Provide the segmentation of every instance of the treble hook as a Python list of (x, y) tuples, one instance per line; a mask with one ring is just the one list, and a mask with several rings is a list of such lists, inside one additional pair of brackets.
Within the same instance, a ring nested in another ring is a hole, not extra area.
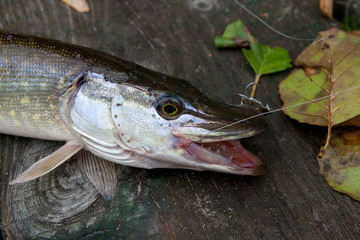
[(268, 104), (264, 105), (261, 101), (249, 96), (248, 91), (249, 88), (254, 85), (261, 86), (261, 85), (257, 83), (252, 82), (248, 84), (245, 89), (244, 94), (237, 94), (237, 96), (241, 98), (241, 105), (243, 105), (243, 100), (245, 99), (249, 101), (249, 102), (253, 102), (257, 104), (263, 108), (264, 110), (269, 111), (270, 111), (270, 108)]

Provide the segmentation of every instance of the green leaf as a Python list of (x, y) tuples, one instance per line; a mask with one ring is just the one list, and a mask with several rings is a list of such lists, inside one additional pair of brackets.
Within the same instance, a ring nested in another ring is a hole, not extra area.
[(360, 200), (360, 130), (351, 128), (338, 128), (333, 131), (333, 135), (328, 148), (322, 158), (318, 158), (319, 168), (320, 172), (331, 187), (340, 192), (347, 194), (357, 200)]
[(342, 28), (346, 31), (350, 31), (360, 29), (360, 24), (356, 17), (354, 15), (350, 15), (346, 17), (345, 17), (341, 23)]
[(290, 63), (291, 60), (289, 56), (288, 51), (280, 47), (273, 48), (269, 46), (263, 45), (259, 43), (251, 43), (251, 50), (243, 49), (242, 50), (246, 58), (249, 62), (256, 74), (256, 75), (260, 75), (273, 73), (285, 70), (285, 69), (293, 67)]
[(218, 48), (239, 47), (248, 47), (250, 43), (255, 41), (255, 39), (250, 33), (247, 28), (240, 19), (235, 22), (228, 25), (225, 30), (222, 36), (217, 36), (215, 39), (215, 46)]

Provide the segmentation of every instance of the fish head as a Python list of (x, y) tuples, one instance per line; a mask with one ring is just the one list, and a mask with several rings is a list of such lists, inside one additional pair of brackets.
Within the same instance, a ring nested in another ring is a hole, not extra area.
[(206, 97), (187, 81), (166, 77), (167, 81), (159, 85), (159, 81), (146, 84), (142, 81), (128, 81), (122, 84), (120, 94), (112, 100), (111, 115), (116, 131), (116, 140), (125, 149), (134, 153), (132, 157), (132, 166), (148, 168), (177, 168), (214, 171), (242, 175), (261, 175), (264, 170), (264, 165), (259, 158), (245, 149), (237, 139), (250, 137), (264, 130), (267, 125), (266, 120), (262, 115), (251, 119), (247, 118), (260, 114), (257, 110), (247, 105), (234, 106), (213, 101)]

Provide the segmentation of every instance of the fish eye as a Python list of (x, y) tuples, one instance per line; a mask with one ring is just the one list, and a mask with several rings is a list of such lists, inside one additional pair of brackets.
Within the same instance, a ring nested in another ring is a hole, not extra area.
[(169, 103), (165, 103), (167, 104), (164, 104), (162, 111), (165, 114), (169, 116), (175, 115), (178, 111), (178, 109), (175, 104)]
[(183, 110), (183, 104), (177, 98), (169, 96), (163, 96), (157, 101), (156, 105), (156, 109), (160, 116), (166, 119), (170, 120), (175, 119), (180, 116)]

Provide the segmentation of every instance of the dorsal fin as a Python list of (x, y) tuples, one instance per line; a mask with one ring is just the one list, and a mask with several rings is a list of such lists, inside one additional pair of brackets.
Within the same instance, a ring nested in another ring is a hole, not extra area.
[(76, 142), (67, 142), (66, 144), (54, 152), (50, 155), (38, 161), (32, 165), (25, 171), (19, 175), (16, 179), (13, 180), (9, 183), (10, 185), (18, 183), (22, 183), (31, 180), (35, 179), (48, 173), (63, 163), (70, 158), (75, 154), (83, 148), (83, 144)]

